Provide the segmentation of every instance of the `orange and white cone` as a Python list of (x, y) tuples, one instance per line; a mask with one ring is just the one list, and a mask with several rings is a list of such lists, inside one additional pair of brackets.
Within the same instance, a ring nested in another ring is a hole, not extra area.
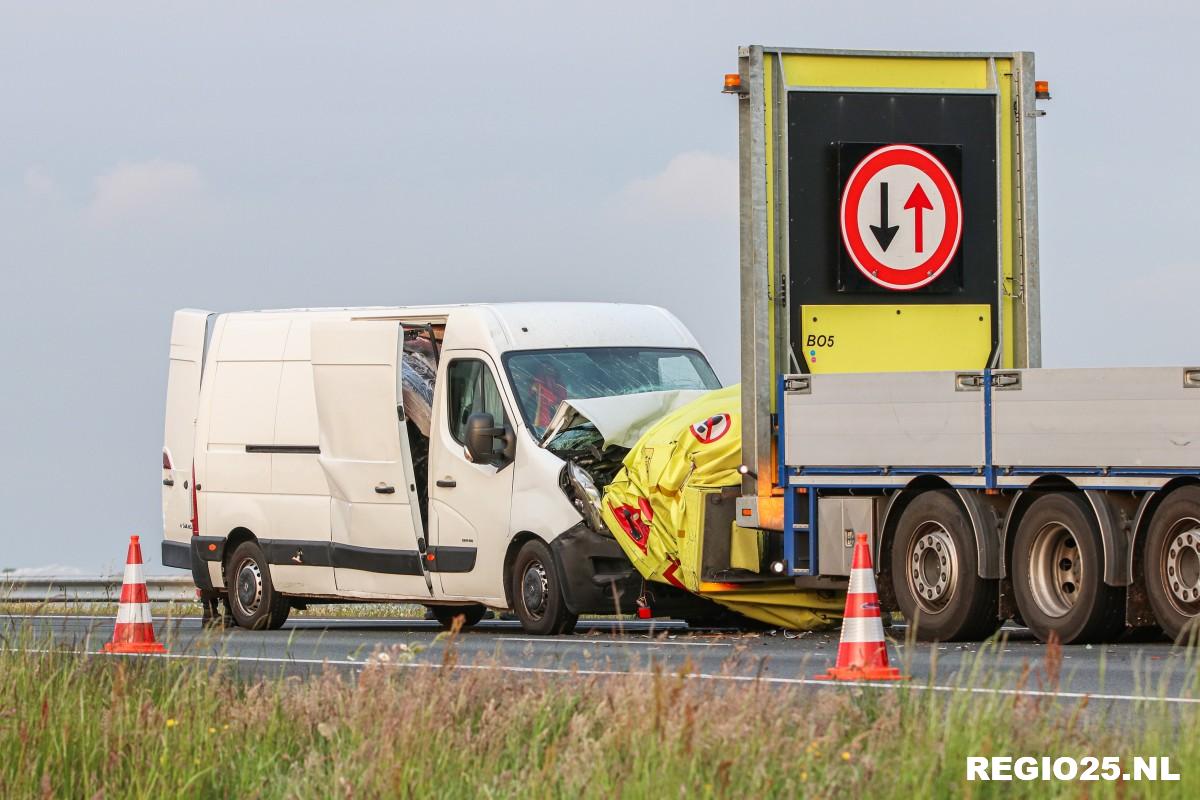
[(118, 611), (112, 641), (104, 645), (104, 651), (111, 653), (164, 653), (166, 648), (156, 640), (146, 585), (142, 570), (142, 558), (139, 537), (134, 534), (130, 539)]
[(836, 666), (815, 678), (830, 680), (890, 680), (903, 678), (898, 669), (889, 665), (876, 586), (866, 533), (857, 534), (849, 582), (843, 626)]

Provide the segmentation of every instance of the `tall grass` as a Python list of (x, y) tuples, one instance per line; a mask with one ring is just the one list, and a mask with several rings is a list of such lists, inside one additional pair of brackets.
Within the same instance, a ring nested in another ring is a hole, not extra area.
[[(690, 679), (688, 670), (611, 677), (522, 675), (485, 669), (456, 670), (452, 645), (441, 668), (403, 669), (410, 654), (402, 648), (379, 652), (361, 672), (330, 668), (313, 677), (240, 677), (226, 664), (176, 659), (90, 657), (41, 646), (26, 633), (0, 651), (0, 797), (244, 797), (248, 798), (389, 797), (877, 797), (1197, 795), (1200, 786), (1200, 713), (1191, 708), (1122, 704), (1103, 709), (1057, 698), (899, 689), (782, 687), (761, 682), (738, 683)], [(1168, 755), (1183, 781), (1169, 784), (965, 783), (967, 755)], [(1031, 689), (1057, 681), (1053, 646), (1046, 661), (1028, 674)]]

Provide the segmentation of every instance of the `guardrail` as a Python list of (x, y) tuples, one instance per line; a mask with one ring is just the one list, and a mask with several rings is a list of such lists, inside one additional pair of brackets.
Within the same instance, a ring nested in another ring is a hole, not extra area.
[[(56, 603), (77, 602), (119, 602), (123, 577), (119, 574), (108, 576), (15, 576), (0, 575), (0, 602)], [(147, 593), (151, 602), (189, 601), (196, 599), (196, 587), (190, 575), (172, 576), (146, 576)]]

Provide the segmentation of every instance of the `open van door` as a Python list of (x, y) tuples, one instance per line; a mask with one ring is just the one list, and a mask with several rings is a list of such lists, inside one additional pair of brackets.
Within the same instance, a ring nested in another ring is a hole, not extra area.
[(192, 480), (195, 433), (200, 387), (209, 320), (213, 313), (204, 310), (184, 309), (174, 313), (170, 341), (170, 361), (168, 374), (162, 468), (162, 493), (164, 538), (161, 560), (166, 567), (191, 568), (190, 541), (194, 521)]
[(332, 559), (338, 591), (417, 598), (430, 597), (431, 587), (424, 565), (425, 545), (404, 420), (400, 367), (403, 342), (403, 328), (396, 320), (325, 321), (314, 321), (311, 327), (311, 355), (319, 428), (320, 464), (328, 481), (331, 497)]

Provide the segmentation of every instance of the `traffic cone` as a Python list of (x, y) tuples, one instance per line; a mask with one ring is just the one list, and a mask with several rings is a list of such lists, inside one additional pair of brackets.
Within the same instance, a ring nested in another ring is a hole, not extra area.
[(876, 587), (866, 533), (858, 533), (851, 570), (842, 632), (836, 666), (815, 678), (829, 680), (886, 680), (903, 679), (898, 669), (889, 665)]
[(110, 653), (165, 653), (165, 648), (155, 638), (147, 590), (142, 570), (142, 556), (138, 535), (131, 535), (120, 599), (112, 641), (104, 645), (104, 651)]

